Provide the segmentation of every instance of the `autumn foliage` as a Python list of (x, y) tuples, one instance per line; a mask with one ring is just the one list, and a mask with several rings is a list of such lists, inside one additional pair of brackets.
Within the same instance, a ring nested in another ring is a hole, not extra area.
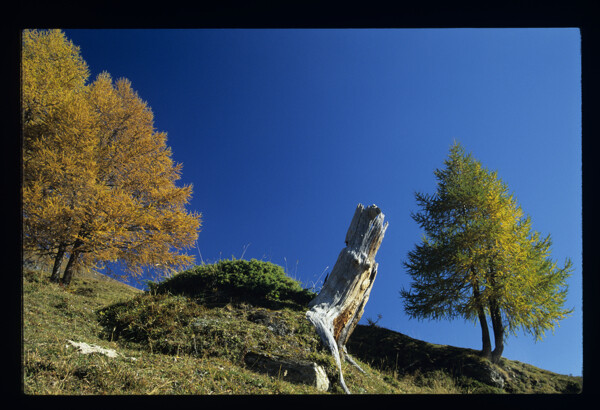
[[(59, 30), (40, 31), (27, 29), (23, 32), (22, 53), (23, 201), (23, 245), (25, 251), (52, 256), (55, 260), (51, 280), (69, 284), (75, 266), (79, 263), (89, 266), (119, 261), (131, 275), (138, 275), (145, 269), (162, 271), (187, 266), (194, 258), (181, 251), (194, 245), (201, 223), (201, 215), (186, 211), (192, 192), (192, 185), (178, 187), (175, 182), (180, 178), (182, 165), (174, 163), (166, 134), (155, 130), (153, 114), (149, 106), (140, 98), (126, 79), (113, 80), (108, 73), (101, 73), (92, 83), (88, 83), (89, 71), (78, 50)], [(68, 260), (62, 278), (60, 269), (65, 256)]]

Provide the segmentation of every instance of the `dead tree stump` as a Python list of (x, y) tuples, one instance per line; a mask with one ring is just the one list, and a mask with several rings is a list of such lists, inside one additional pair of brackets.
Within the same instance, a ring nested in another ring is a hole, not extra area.
[(344, 382), (341, 366), (341, 361), (345, 359), (360, 369), (347, 353), (345, 345), (351, 334), (361, 318), (377, 273), (377, 263), (375, 263), (375, 256), (382, 242), (388, 223), (383, 223), (384, 215), (378, 207), (374, 205), (365, 208), (360, 203), (356, 209), (345, 239), (346, 247), (341, 251), (335, 264), (320, 292), (308, 305), (309, 310), (306, 314), (307, 319), (315, 326), (316, 330), (324, 344), (329, 348), (338, 366), (340, 383), (346, 393), (350, 393)]

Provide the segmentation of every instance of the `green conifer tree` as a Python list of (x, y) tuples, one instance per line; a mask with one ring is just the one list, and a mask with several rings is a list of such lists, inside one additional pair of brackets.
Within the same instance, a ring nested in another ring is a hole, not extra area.
[[(436, 169), (437, 190), (434, 195), (415, 193), (416, 199), (421, 210), (411, 216), (424, 231), (422, 242), (409, 252), (405, 266), (412, 279), (410, 290), (401, 289), (405, 310), (412, 318), (441, 320), (460, 317), (479, 322), (482, 329), (482, 355), (496, 362), (501, 358), (507, 335), (521, 329), (539, 339), (572, 311), (563, 308), (567, 292), (566, 280), (570, 275), (572, 264), (568, 258), (561, 269), (550, 258), (551, 235), (542, 238), (539, 233), (532, 230), (530, 217), (525, 215), (496, 172), (490, 172), (455, 142), (452, 146), (444, 169)], [(488, 325), (488, 316), (493, 328), (495, 347), (492, 352)]]

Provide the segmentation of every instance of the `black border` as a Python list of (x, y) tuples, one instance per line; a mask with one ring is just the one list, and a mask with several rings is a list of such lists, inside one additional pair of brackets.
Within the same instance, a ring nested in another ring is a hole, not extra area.
[[(330, 402), (343, 405), (368, 406), (373, 400), (407, 405), (441, 401), (469, 406), (519, 404), (584, 405), (587, 396), (594, 394), (597, 386), (595, 343), (598, 305), (595, 300), (600, 272), (594, 253), (597, 200), (593, 187), (595, 182), (595, 140), (598, 135), (596, 97), (598, 93), (598, 20), (589, 1), (482, 1), (477, 2), (437, 1), (390, 2), (376, 1), (363, 2), (299, 1), (236, 1), (226, 0), (211, 2), (132, 2), (122, 1), (88, 2), (32, 0), (20, 2), (6, 11), (2, 28), (5, 51), (10, 57), (4, 60), (3, 70), (8, 70), (9, 105), (3, 111), (8, 119), (9, 129), (5, 134), (1, 178), (5, 205), (5, 218), (9, 223), (11, 235), (4, 235), (4, 251), (11, 263), (3, 274), (10, 280), (3, 299), (14, 303), (7, 316), (15, 327), (11, 334), (11, 351), (21, 351), (21, 323), (20, 316), (22, 281), (16, 269), (21, 270), (20, 213), (21, 204), (20, 187), (21, 151), (19, 114), (20, 34), (24, 28), (331, 28), (440, 28), (579, 27), (582, 40), (582, 90), (583, 262), (584, 384), (583, 393), (578, 395), (526, 395), (425, 396), (419, 395), (345, 397), (341, 396), (293, 397), (294, 403), (326, 406)], [(171, 404), (173, 400), (192, 400), (196, 403), (211, 404), (211, 397), (182, 397), (164, 396), (148, 400), (138, 397), (73, 397), (23, 396), (20, 355), (4, 352), (11, 357), (11, 366), (5, 369), (9, 380), (2, 384), (21, 401), (35, 404), (49, 400), (58, 403), (68, 398), (80, 405), (91, 400), (113, 400), (126, 405)], [(244, 396), (240, 397), (218, 397), (216, 401), (242, 405), (271, 404), (279, 406), (289, 401), (291, 397)]]

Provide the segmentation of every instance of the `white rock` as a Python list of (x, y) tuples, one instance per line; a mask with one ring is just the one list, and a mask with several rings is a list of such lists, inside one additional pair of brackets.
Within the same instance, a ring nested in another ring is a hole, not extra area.
[[(103, 348), (99, 346), (95, 345), (90, 345), (84, 342), (75, 342), (71, 340), (66, 341), (76, 348), (78, 348), (81, 354), (85, 354), (98, 353), (103, 354), (109, 357), (115, 358), (120, 355), (115, 351), (116, 350)], [(136, 360), (136, 358), (131, 357), (130, 360)], [(69, 345), (66, 346), (69, 347)]]

